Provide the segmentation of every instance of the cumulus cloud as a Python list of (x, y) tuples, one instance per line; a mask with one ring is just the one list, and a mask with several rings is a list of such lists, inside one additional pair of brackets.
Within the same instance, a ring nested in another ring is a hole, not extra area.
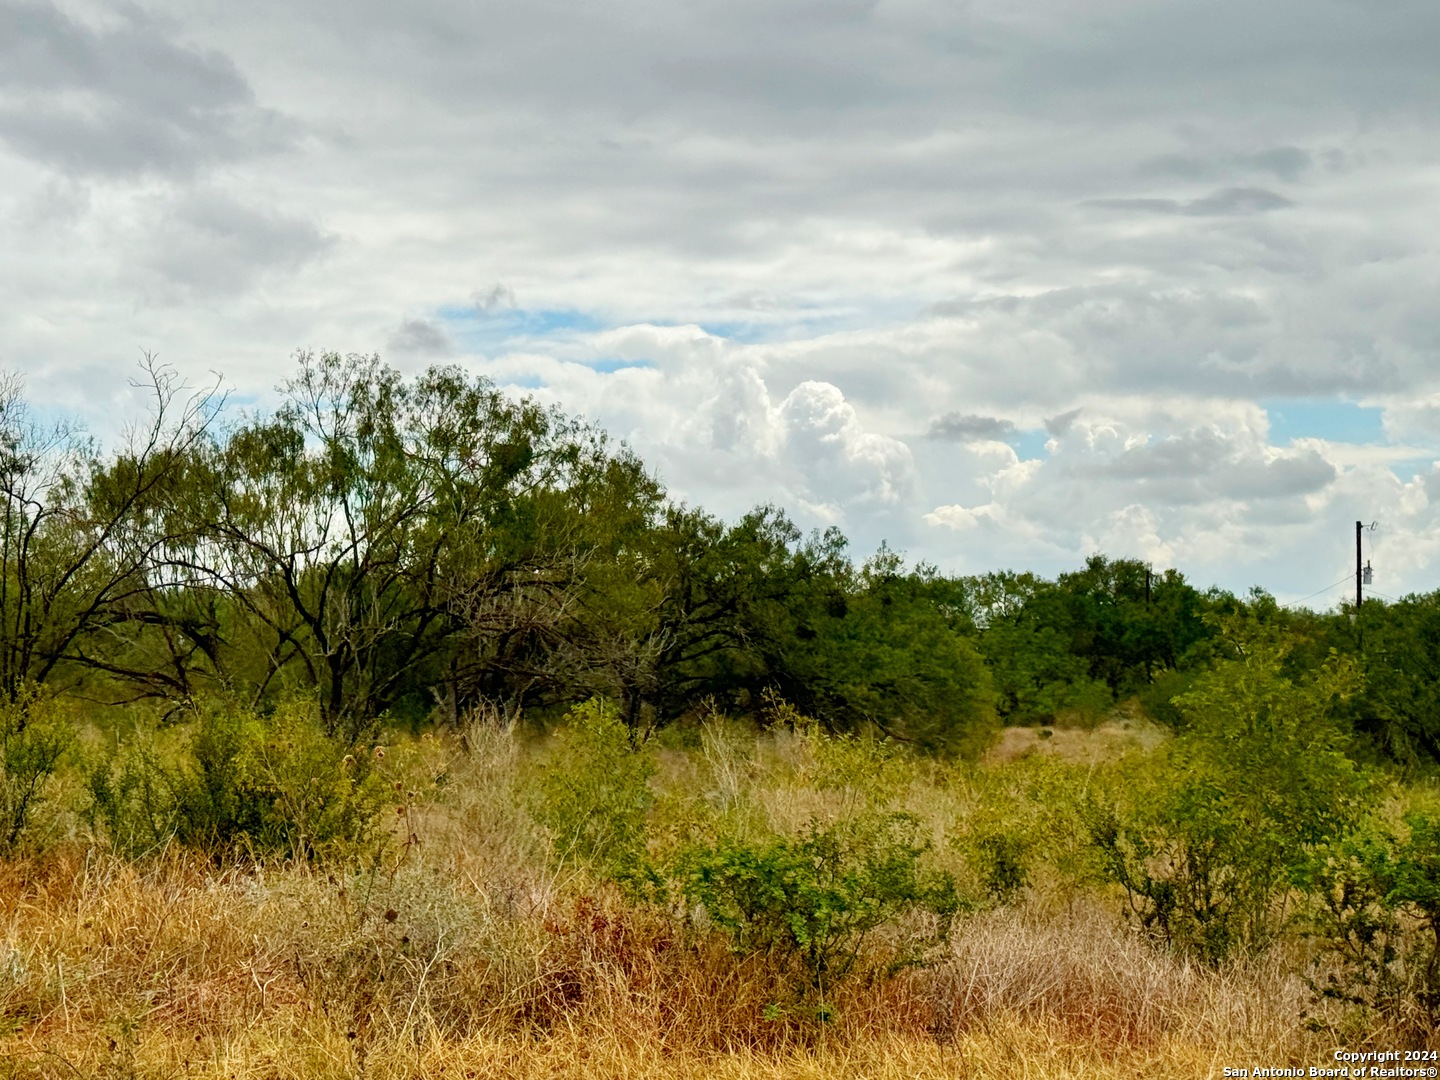
[[(875, 543), (901, 525), (895, 518), (914, 512), (916, 463), (904, 441), (869, 427), (840, 388), (825, 381), (807, 380), (777, 388), (762, 351), (735, 343), (693, 327), (640, 326), (586, 335), (570, 362), (545, 365), (546, 383), (540, 397), (569, 405), (622, 436), (658, 469), (675, 494), (733, 514), (766, 500), (787, 507), (806, 525), (839, 524), (855, 532), (862, 542)], [(613, 356), (631, 363), (610, 373), (595, 370), (593, 359)]]
[(783, 436), (782, 444), (787, 464), (796, 476), (795, 489), (811, 512), (835, 522), (844, 521), (848, 512), (882, 511), (908, 505), (914, 483), (912, 458), (907, 447), (896, 439), (865, 430), (841, 391), (828, 383), (808, 381), (791, 390), (778, 410)]

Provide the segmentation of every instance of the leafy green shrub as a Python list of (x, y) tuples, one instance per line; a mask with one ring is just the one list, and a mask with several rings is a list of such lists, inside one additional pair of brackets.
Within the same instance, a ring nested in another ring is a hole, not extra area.
[(1089, 789), (1095, 780), (1093, 767), (1070, 762), (1055, 754), (1030, 754), (1002, 764), (987, 764), (970, 772), (966, 778), (974, 802), (951, 823), (950, 845), (962, 856), (969, 871), (969, 885), (997, 904), (1015, 903), (1026, 889), (1040, 884), (1068, 895), (1097, 881), (1098, 867), (1087, 814)]
[(1310, 932), (1322, 945), (1310, 984), (1318, 999), (1338, 1002), (1350, 1007), (1359, 1028), (1368, 1028), (1374, 1015), (1416, 1035), (1440, 1028), (1440, 813), (1413, 811), (1404, 817), (1408, 835), (1402, 838), (1375, 824), (1317, 852), (1298, 878), (1314, 899)]
[(226, 706), (203, 708), (183, 730), (166, 739), (158, 733), (139, 733), (120, 745), (117, 760), (90, 769), (91, 820), (116, 848), (132, 853), (155, 849), (170, 841), (217, 853), (238, 849), (306, 858), (366, 848), (380, 841), (380, 813), (389, 799), (377, 766), (383, 750), (364, 752), (323, 734), (314, 706), (292, 699), (266, 718)]
[(35, 811), (43, 802), (63, 757), (74, 741), (73, 729), (55, 701), (32, 690), (25, 690), (18, 699), (0, 705), (0, 852), (12, 850), (19, 844), (32, 823)]
[(1197, 677), (1196, 671), (1166, 669), (1155, 674), (1149, 683), (1141, 687), (1135, 695), (1148, 717), (1172, 730), (1178, 730), (1184, 721), (1181, 711), (1174, 700), (1192, 688)]
[(1031, 870), (1030, 863), (1031, 840), (1018, 832), (995, 830), (976, 837), (974, 846), (982, 872), (984, 886), (989, 897), (997, 904), (1009, 904), (1014, 902), (1029, 883)]
[(131, 857), (160, 849), (180, 832), (181, 790), (188, 777), (179, 762), (186, 749), (176, 745), (177, 734), (168, 740), (158, 732), (141, 729), (118, 741), (113, 753), (89, 764), (86, 777), (90, 800), (87, 814), (92, 828), (115, 850)]
[(804, 714), (776, 694), (766, 694), (765, 720), (772, 733), (783, 736), (784, 731), (793, 731), (798, 738), (795, 780), (807, 787), (839, 794), (843, 805), (841, 813), (857, 813), (869, 808), (882, 808), (890, 805), (902, 795), (914, 777), (914, 760), (905, 747), (888, 737), (880, 737), (873, 733), (836, 733), (828, 731), (814, 718)]
[(543, 769), (534, 806), (536, 816), (550, 832), (556, 859), (580, 858), (606, 873), (621, 876), (639, 867), (644, 859), (646, 843), (646, 815), (655, 800), (648, 783), (656, 768), (649, 754), (633, 742), (632, 735), (613, 706), (596, 698), (572, 708), (556, 735), (556, 744)]
[(1271, 941), (1284, 923), (1281, 901), (1311, 851), (1346, 834), (1359, 819), (1369, 781), (1344, 753), (1345, 737), (1330, 716), (1335, 705), (1359, 685), (1353, 664), (1333, 656), (1305, 682), (1293, 682), (1282, 674), (1286, 644), (1274, 636), (1236, 625), (1239, 658), (1222, 662), (1175, 702), (1186, 722), (1183, 732), (1158, 756), (1157, 769), (1131, 777), (1126, 797), (1094, 809), (1090, 826), (1109, 877), (1122, 886), (1142, 924), (1167, 943), (1214, 965), (1236, 950), (1257, 950)]
[(682, 851), (674, 869), (684, 900), (703, 909), (711, 923), (729, 935), (737, 952), (768, 955), (783, 968), (802, 972), (804, 988), (819, 992), (823, 1004), (825, 992), (871, 959), (865, 950), (878, 930), (909, 915), (926, 912), (935, 917), (932, 934), (907, 933), (889, 949), (881, 968), (892, 971), (919, 959), (926, 947), (943, 938), (960, 903), (950, 875), (923, 870), (920, 860), (929, 848), (914, 817), (899, 813), (863, 816), (829, 824), (812, 823), (798, 839), (772, 835), (754, 842), (730, 837)]
[(913, 763), (900, 745), (888, 738), (879, 738), (866, 734), (827, 734), (813, 722), (805, 734), (816, 768), (812, 783), (820, 790), (843, 790), (862, 805), (885, 805), (898, 798), (908, 786), (913, 776)]

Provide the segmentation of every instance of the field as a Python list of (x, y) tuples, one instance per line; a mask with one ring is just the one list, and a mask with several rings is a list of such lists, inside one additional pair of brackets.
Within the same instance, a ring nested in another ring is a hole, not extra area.
[[(864, 936), (857, 963), (828, 987), (804, 982), (803, 963), (777, 946), (747, 948), (680, 895), (605, 868), (603, 844), (565, 843), (564, 812), (613, 794), (575, 744), (477, 723), (460, 735), (395, 738), (375, 756), (388, 793), (383, 829), (361, 845), (315, 858), (219, 857), (176, 844), (123, 856), (77, 816), (35, 854), (16, 854), (0, 867), (0, 1077), (906, 1077), (1219, 1077), (1225, 1067), (1329, 1066), (1336, 1048), (1440, 1046), (1317, 1002), (1307, 982), (1313, 947), (1294, 933), (1267, 949), (1207, 965), (1159, 945), (1124, 916), (1124, 895), (1098, 877), (1075, 817), (1083, 792), (1117, 762), (1143, 762), (1166, 737), (1135, 716), (1088, 731), (1009, 729), (978, 765), (918, 759), (885, 744), (776, 725), (765, 731), (720, 719), (666, 733), (645, 747), (644, 851), (654, 860), (725, 829), (801, 836), (807, 823), (855, 821), (883, 811), (919, 824), (926, 870), (951, 875), (965, 901), (942, 936), (926, 911), (904, 910)], [(1029, 837), (998, 879), (993, 836)], [(907, 941), (930, 940), (922, 956), (906, 954)]]

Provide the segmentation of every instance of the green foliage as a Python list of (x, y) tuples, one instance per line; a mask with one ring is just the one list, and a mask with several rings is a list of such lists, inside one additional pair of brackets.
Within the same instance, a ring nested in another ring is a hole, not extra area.
[(155, 850), (170, 842), (220, 854), (238, 852), (308, 858), (371, 850), (382, 841), (381, 814), (389, 799), (378, 765), (384, 751), (355, 748), (323, 733), (313, 705), (292, 699), (264, 718), (226, 704), (201, 709), (190, 722), (171, 732), (141, 732), (124, 743), (116, 760), (93, 765), (89, 773), (90, 817), (97, 830), (117, 849), (134, 854)]
[(588, 862), (603, 872), (621, 877), (639, 870), (644, 860), (646, 844), (646, 815), (655, 800), (648, 783), (656, 768), (647, 750), (633, 741), (632, 734), (611, 704), (597, 698), (573, 707), (555, 736), (555, 746), (543, 766), (534, 807), (537, 818), (550, 832), (555, 857), (562, 862), (575, 857)]
[(64, 756), (74, 741), (72, 726), (55, 700), (27, 686), (13, 702), (0, 699), (0, 853), (11, 851), (19, 845), (29, 829), (38, 808), (43, 804)]
[(213, 387), (192, 394), (175, 373), (146, 357), (137, 386), (150, 399), (150, 413), (130, 426), (123, 446), (107, 458), (70, 423), (43, 425), (32, 419), (17, 378), (0, 373), (0, 696), (15, 702), (33, 685), (73, 686), (77, 680), (102, 674), (131, 676), (144, 693), (175, 681), (164, 667), (138, 670), (128, 663), (123, 644), (140, 611), (154, 603), (158, 582), (175, 580), (174, 546), (186, 533), (163, 509), (183, 480), (185, 457), (203, 440), (221, 402)]
[(883, 968), (891, 971), (920, 959), (926, 947), (943, 938), (960, 905), (952, 879), (944, 873), (927, 872), (920, 863), (930, 844), (921, 838), (918, 820), (908, 815), (871, 813), (826, 824), (815, 822), (798, 838), (771, 835), (752, 841), (731, 836), (683, 850), (674, 869), (684, 900), (703, 909), (711, 923), (728, 934), (737, 950), (747, 954), (762, 954), (803, 974), (805, 986), (822, 995), (870, 960), (865, 947), (882, 927), (893, 926), (904, 917), (925, 913), (932, 917), (931, 930), (925, 933), (912, 926), (888, 950)]
[(813, 767), (805, 779), (817, 789), (839, 791), (849, 796), (850, 811), (871, 807), (883, 807), (898, 798), (911, 781), (915, 762), (902, 745), (888, 738), (877, 737), (872, 733), (828, 733), (814, 720), (803, 715), (775, 697), (770, 704), (769, 715), (772, 725), (785, 722), (785, 716), (804, 739)]
[(1110, 560), (1098, 555), (1089, 558), (1084, 569), (1048, 582), (1032, 574), (994, 573), (967, 580), (971, 608), (981, 629), (979, 644), (994, 677), (1001, 712), (1012, 723), (1043, 723), (1101, 714), (1122, 696), (1145, 691), (1157, 674), (1193, 667), (1203, 659), (1204, 643), (1214, 632), (1202, 619), (1208, 601), (1172, 569), (1155, 575), (1137, 560)]
[(1282, 674), (1286, 643), (1276, 635), (1236, 621), (1227, 626), (1239, 649), (1238, 658), (1221, 663), (1176, 702), (1185, 720), (1184, 730), (1149, 769), (1131, 777), (1127, 797), (1095, 808), (1091, 829), (1110, 877), (1123, 886), (1143, 924), (1167, 943), (1214, 965), (1237, 950), (1256, 950), (1270, 942), (1283, 924), (1282, 902), (1298, 869), (1316, 847), (1346, 835), (1361, 815), (1369, 781), (1344, 753), (1345, 737), (1331, 717), (1337, 703), (1357, 689), (1358, 676), (1352, 663), (1333, 656), (1308, 679), (1296, 683)]
[(1310, 931), (1322, 947), (1310, 985), (1319, 999), (1339, 1002), (1353, 1010), (1350, 1019), (1362, 1027), (1377, 1015), (1398, 1027), (1423, 1034), (1440, 1026), (1440, 813), (1416, 809), (1405, 815), (1403, 836), (1377, 822), (1318, 851), (1302, 871), (1300, 879), (1313, 898)]
[(1365, 686), (1348, 711), (1356, 728), (1370, 737), (1384, 756), (1407, 765), (1440, 763), (1440, 605), (1440, 592), (1421, 596), (1411, 596), (1393, 604), (1367, 601), (1353, 623), (1347, 618), (1331, 619), (1330, 628), (1333, 644), (1355, 654), (1365, 673)]
[(833, 537), (827, 556), (818, 558), (819, 548), (811, 548), (812, 570), (787, 607), (788, 628), (780, 634), (771, 664), (772, 681), (786, 697), (834, 730), (851, 731), (874, 728), (893, 738), (934, 754), (973, 757), (988, 745), (996, 730), (991, 678), (973, 640), (956, 585), (925, 564), (907, 571), (898, 555), (884, 547), (857, 571), (840, 560)]
[(1092, 882), (1096, 879), (1095, 851), (1088, 827), (1088, 810), (1093, 769), (1061, 760), (1052, 754), (1033, 754), (1003, 765), (981, 767), (969, 775), (974, 801), (955, 823), (951, 843), (964, 858), (976, 885), (995, 904), (1012, 904), (1049, 869), (1048, 883), (1065, 891)]
[(974, 839), (974, 847), (982, 868), (984, 887), (991, 900), (999, 904), (1013, 903), (1030, 881), (1029, 857), (1032, 843), (1029, 838), (1015, 831), (990, 830), (981, 834)]

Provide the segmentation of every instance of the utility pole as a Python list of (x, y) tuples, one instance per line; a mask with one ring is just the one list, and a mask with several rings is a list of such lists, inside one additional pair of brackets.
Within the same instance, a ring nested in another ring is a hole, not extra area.
[(1152, 580), (1152, 573), (1151, 568), (1147, 566), (1145, 572), (1145, 601), (1147, 606), (1151, 604), (1152, 594), (1151, 590)]
[(1363, 602), (1363, 590), (1362, 583), (1363, 579), (1362, 558), (1362, 522), (1357, 520), (1355, 525), (1356, 531), (1356, 611), (1358, 615)]

